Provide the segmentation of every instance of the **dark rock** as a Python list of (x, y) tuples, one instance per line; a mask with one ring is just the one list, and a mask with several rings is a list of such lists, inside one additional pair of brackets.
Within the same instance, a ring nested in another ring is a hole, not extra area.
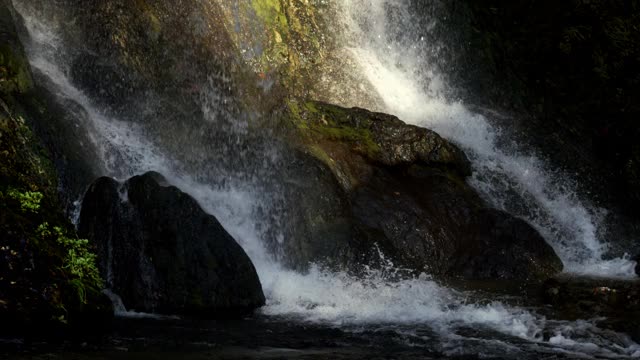
[(533, 227), (525, 221), (514, 217), (502, 211), (491, 209), (484, 209), (475, 213), (473, 218), (464, 232), (471, 238), (464, 246), (460, 248), (454, 258), (452, 270), (456, 273), (461, 273), (466, 278), (499, 279), (528, 279), (532, 277), (536, 279), (542, 279), (558, 273), (563, 269), (563, 265), (553, 249)]
[[(538, 232), (526, 222), (501, 211), (485, 208), (474, 192), (463, 183), (452, 180), (440, 171), (422, 169), (419, 178), (407, 173), (391, 173), (381, 169), (370, 182), (356, 190), (353, 199), (355, 220), (359, 229), (367, 235), (366, 241), (360, 243), (361, 249), (374, 243), (399, 267), (438, 275), (459, 276), (468, 279), (502, 279), (541, 280), (560, 272), (563, 267), (559, 258)], [(375, 253), (370, 260), (375, 260)]]
[(636, 262), (635, 272), (639, 277), (640, 275), (640, 255), (637, 255), (634, 259), (637, 263)]
[(255, 268), (243, 250), (213, 216), (206, 214), (192, 197), (171, 186), (158, 173), (149, 173), (129, 179), (122, 185), (110, 178), (99, 178), (88, 190), (84, 200), (80, 220), (79, 231), (98, 246), (99, 266), (111, 289), (120, 296), (128, 309), (171, 314), (191, 314), (212, 317), (239, 316), (263, 305), (265, 300)]
[(593, 318), (600, 318), (600, 326), (629, 334), (636, 341), (640, 341), (640, 280), (623, 280), (566, 276), (560, 276), (546, 281), (541, 288), (540, 295), (545, 303), (550, 305), (555, 313), (553, 317), (571, 320)]
[(91, 121), (87, 112), (82, 106), (73, 100), (59, 95), (51, 84), (49, 79), (37, 71), (34, 71), (35, 86), (33, 92), (33, 97), (23, 99), (25, 111), (33, 117), (40, 119), (30, 125), (50, 154), (58, 176), (59, 195), (65, 207), (69, 213), (75, 208), (74, 202), (81, 197), (93, 180), (105, 172), (104, 165), (100, 160), (102, 155), (94, 144), (90, 130), (84, 125)]
[[(464, 179), (471, 173), (469, 162), (462, 151), (432, 131), (405, 124), (396, 117), (359, 109), (348, 109), (316, 102), (292, 105), (292, 121), (301, 123), (302, 132), (311, 132), (299, 137), (305, 142), (301, 146), (306, 152), (299, 153), (292, 166), (309, 181), (291, 181), (292, 213), (290, 224), (303, 223), (288, 238), (293, 239), (285, 248), (288, 258), (295, 259), (297, 269), (309, 262), (324, 262), (329, 257), (353, 269), (362, 264), (388, 267), (389, 262), (412, 273), (424, 272), (442, 276), (458, 276), (468, 279), (502, 279), (543, 280), (562, 270), (562, 263), (552, 249), (534, 228), (525, 222), (501, 211), (489, 209)], [(308, 244), (320, 241), (329, 251), (318, 251), (321, 246)], [(313, 227), (315, 223), (341, 225), (332, 227)], [(299, 249), (306, 249), (305, 256), (298, 259)], [(311, 157), (318, 159), (315, 163), (304, 159)], [(321, 240), (326, 238), (331, 246)]]
[[(462, 177), (471, 175), (470, 163), (466, 156), (458, 147), (447, 141), (431, 130), (407, 124), (394, 116), (356, 108), (348, 109), (325, 103), (311, 101), (294, 106), (292, 120), (304, 126), (311, 132), (308, 142), (325, 151), (329, 156), (339, 153), (347, 152), (359, 155), (367, 162), (388, 167), (407, 166), (415, 164), (444, 169)], [(345, 157), (342, 161), (346, 162), (350, 159)], [(362, 162), (359, 158), (353, 160)]]
[(74, 83), (81, 89), (92, 99), (96, 99), (101, 105), (117, 114), (122, 114), (127, 112), (131, 108), (126, 106), (125, 99), (130, 99), (139, 96), (140, 88), (138, 81), (140, 80), (135, 79), (135, 74), (125, 73), (115, 61), (102, 57), (91, 54), (80, 54), (74, 61), (71, 68), (71, 77)]
[(24, 93), (31, 89), (33, 84), (30, 71), (30, 67), (20, 41), (17, 34), (16, 27), (13, 17), (15, 11), (10, 1), (6, 0), (0, 1), (0, 92), (5, 93)]
[(338, 182), (331, 170), (320, 161), (301, 152), (293, 150), (285, 155), (287, 166), (282, 173), (284, 181), (287, 185), (285, 189), (286, 198), (291, 200), (291, 204), (285, 206), (282, 212), (287, 220), (285, 227), (287, 241), (281, 244), (273, 243), (271, 249), (277, 249), (275, 253), (283, 264), (297, 270), (304, 271), (310, 263), (318, 263), (340, 265), (344, 264), (344, 259), (352, 234), (352, 223), (349, 198)]

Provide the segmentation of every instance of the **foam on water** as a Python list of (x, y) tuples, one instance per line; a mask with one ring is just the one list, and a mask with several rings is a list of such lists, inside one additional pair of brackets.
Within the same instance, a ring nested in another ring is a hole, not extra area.
[[(32, 40), (29, 52), (32, 66), (49, 78), (60, 95), (74, 100), (83, 107), (88, 115), (88, 123), (84, 124), (92, 134), (92, 142), (100, 151), (105, 174), (123, 180), (132, 175), (152, 170), (161, 172), (171, 183), (195, 197), (206, 211), (216, 216), (225, 227), (247, 252), (256, 266), (268, 303), (261, 311), (268, 316), (284, 316), (289, 319), (337, 326), (355, 332), (365, 329), (391, 329), (399, 334), (406, 333), (417, 340), (424, 335), (413, 332), (416, 327), (429, 327), (442, 350), (450, 354), (475, 352), (468, 345), (477, 341), (488, 355), (503, 355), (503, 351), (518, 352), (529, 346), (541, 346), (557, 352), (619, 356), (640, 355), (640, 348), (623, 334), (607, 333), (590, 323), (580, 322), (553, 322), (531, 311), (499, 303), (477, 304), (472, 295), (447, 289), (425, 276), (397, 282), (388, 281), (388, 275), (396, 270), (390, 262), (385, 270), (371, 271), (363, 278), (355, 278), (345, 273), (329, 271), (313, 266), (308, 273), (302, 274), (284, 268), (270, 256), (264, 245), (265, 229), (272, 225), (257, 215), (259, 207), (269, 209), (272, 194), (266, 194), (251, 181), (251, 177), (226, 179), (220, 182), (204, 183), (182, 170), (180, 164), (144, 135), (143, 130), (129, 122), (123, 122), (105, 115), (80, 91), (69, 81), (60, 52), (38, 51), (44, 47), (50, 48), (50, 39), (57, 39), (54, 34), (39, 34), (49, 28), (18, 6), (23, 15)], [(489, 125), (479, 117), (470, 114), (459, 104), (431, 101), (429, 107), (434, 117), (448, 113), (453, 118), (468, 113), (469, 124), (442, 121), (440, 131), (450, 127), (449, 135), (459, 133), (472, 137), (472, 133)], [(499, 334), (507, 338), (500, 341), (481, 335), (462, 335), (461, 329), (472, 328)], [(484, 142), (488, 149), (493, 143), (494, 133), (486, 129)], [(554, 333), (551, 338), (545, 339), (544, 332)], [(137, 316), (122, 309), (122, 315)], [(382, 78), (395, 79), (381, 72)], [(419, 93), (410, 91), (406, 96), (411, 96)], [(414, 106), (421, 102), (417, 97)], [(508, 339), (519, 339), (516, 343)]]
[(417, 20), (409, 9), (409, 0), (342, 0), (343, 21), (351, 36), (350, 48), (352, 56), (385, 103), (387, 111), (410, 123), (430, 128), (460, 145), (471, 159), (474, 171), (471, 183), (492, 205), (526, 219), (537, 228), (554, 248), (564, 263), (567, 272), (589, 275), (616, 277), (635, 277), (634, 269), (635, 263), (627, 258), (606, 259), (607, 245), (600, 237), (602, 209), (596, 209), (579, 197), (566, 174), (555, 173), (531, 151), (512, 145), (502, 147), (498, 145), (502, 135), (500, 129), (494, 126), (483, 116), (470, 112), (460, 101), (450, 101), (445, 97), (446, 85), (435, 66), (429, 64), (429, 58), (437, 55), (437, 46), (426, 42), (424, 32), (429, 30), (416, 28)]

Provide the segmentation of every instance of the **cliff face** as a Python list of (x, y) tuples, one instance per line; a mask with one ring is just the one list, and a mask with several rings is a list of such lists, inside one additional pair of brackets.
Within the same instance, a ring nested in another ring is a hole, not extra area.
[(637, 213), (638, 195), (638, 149), (636, 144), (640, 129), (636, 120), (639, 114), (640, 80), (637, 69), (640, 64), (640, 5), (633, 1), (588, 1), (577, 0), (560, 2), (540, 1), (508, 1), (471, 2), (449, 4), (450, 22), (460, 45), (457, 49), (456, 63), (458, 70), (455, 80), (470, 102), (518, 113), (521, 120), (512, 120), (540, 148), (557, 163), (571, 172), (577, 173), (581, 183), (597, 195), (594, 199), (602, 205), (625, 209), (628, 214)]

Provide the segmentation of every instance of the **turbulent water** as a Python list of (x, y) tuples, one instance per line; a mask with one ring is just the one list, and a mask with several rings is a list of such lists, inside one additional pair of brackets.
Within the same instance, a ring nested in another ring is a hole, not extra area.
[(607, 246), (605, 240), (599, 237), (602, 232), (602, 209), (594, 208), (575, 193), (573, 184), (567, 175), (552, 171), (532, 150), (520, 148), (516, 145), (500, 146), (503, 131), (490, 123), (488, 119), (470, 111), (460, 102), (447, 99), (448, 88), (438, 70), (430, 62), (438, 53), (438, 46), (427, 40), (430, 29), (417, 27), (421, 22), (411, 10), (409, 0), (343, 0), (342, 5), (344, 9), (346, 28), (350, 30), (352, 55), (386, 104), (387, 111), (410, 123), (432, 129), (463, 147), (472, 161), (474, 172), (472, 183), (492, 205), (524, 218), (534, 225), (554, 248), (564, 263), (566, 272), (593, 275), (620, 277), (634, 277), (634, 262), (624, 258), (606, 259)]
[[(363, 278), (354, 278), (345, 273), (331, 272), (315, 267), (304, 274), (285, 269), (267, 251), (264, 242), (267, 232), (278, 226), (278, 221), (263, 216), (282, 195), (275, 193), (265, 193), (255, 178), (276, 176), (271, 166), (262, 166), (250, 175), (222, 179), (209, 176), (204, 182), (201, 175), (186, 170), (179, 157), (169, 153), (152, 140), (144, 126), (114, 118), (102, 110), (70, 80), (68, 65), (72, 57), (54, 26), (38, 18), (16, 0), (15, 4), (24, 18), (30, 39), (27, 47), (32, 68), (50, 81), (53, 91), (63, 98), (77, 102), (87, 112), (82, 125), (90, 133), (93, 145), (98, 151), (103, 173), (121, 180), (153, 169), (163, 174), (175, 185), (194, 196), (207, 211), (215, 215), (247, 252), (255, 264), (268, 300), (261, 314), (324, 326), (336, 326), (353, 333), (390, 330), (400, 335), (403, 346), (428, 346), (448, 354), (518, 355), (526, 352), (555, 353), (605, 357), (640, 356), (640, 347), (625, 336), (600, 329), (589, 321), (564, 322), (550, 320), (532, 310), (515, 307), (498, 302), (482, 302), (471, 294), (459, 292), (443, 287), (425, 276), (399, 282), (388, 282), (383, 272), (373, 271)], [(504, 193), (517, 193), (527, 204), (528, 213), (521, 214), (538, 227), (560, 255), (568, 271), (614, 276), (630, 276), (632, 263), (624, 259), (603, 260), (605, 245), (597, 236), (599, 226), (596, 213), (552, 177), (544, 164), (522, 151), (496, 147), (499, 132), (486, 119), (467, 110), (462, 104), (444, 99), (441, 91), (445, 85), (423, 59), (430, 45), (423, 42), (412, 27), (413, 21), (404, 1), (343, 1), (345, 26), (352, 55), (386, 104), (388, 111), (412, 123), (432, 128), (464, 147), (472, 160), (476, 175), (471, 182), (495, 205), (512, 211)], [(204, 91), (204, 109), (209, 125), (220, 122), (219, 113), (209, 108), (221, 104), (218, 92), (214, 88)], [(266, 154), (263, 160), (267, 165), (278, 163), (278, 153)], [(219, 150), (232, 159), (240, 155), (220, 143)], [(242, 124), (226, 130), (243, 137), (247, 130)], [(388, 271), (393, 271), (393, 264), (388, 264)], [(388, 13), (395, 16), (391, 23)]]

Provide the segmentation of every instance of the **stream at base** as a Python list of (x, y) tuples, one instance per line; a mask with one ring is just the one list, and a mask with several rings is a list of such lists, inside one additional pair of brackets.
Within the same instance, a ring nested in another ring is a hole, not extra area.
[[(640, 347), (636, 346), (632, 353), (621, 350), (630, 342), (614, 332), (598, 330), (591, 322), (575, 322), (571, 331), (575, 334), (592, 338), (593, 342), (580, 343), (550, 332), (542, 335), (548, 340), (534, 342), (515, 336), (508, 335), (487, 327), (461, 324), (459, 328), (445, 336), (427, 323), (393, 324), (334, 325), (305, 321), (287, 316), (258, 315), (240, 320), (218, 321), (202, 321), (155, 317), (123, 316), (116, 318), (105, 333), (66, 338), (62, 343), (34, 338), (29, 340), (0, 339), (0, 354), (6, 360), (31, 359), (200, 359), (244, 359), (248, 358), (269, 359), (295, 358), (306, 359), (389, 359), (393, 358), (418, 359), (612, 359), (640, 356)], [(610, 349), (605, 349), (595, 342), (606, 337), (619, 343)], [(565, 322), (549, 322), (548, 326), (559, 328), (570, 326)]]

